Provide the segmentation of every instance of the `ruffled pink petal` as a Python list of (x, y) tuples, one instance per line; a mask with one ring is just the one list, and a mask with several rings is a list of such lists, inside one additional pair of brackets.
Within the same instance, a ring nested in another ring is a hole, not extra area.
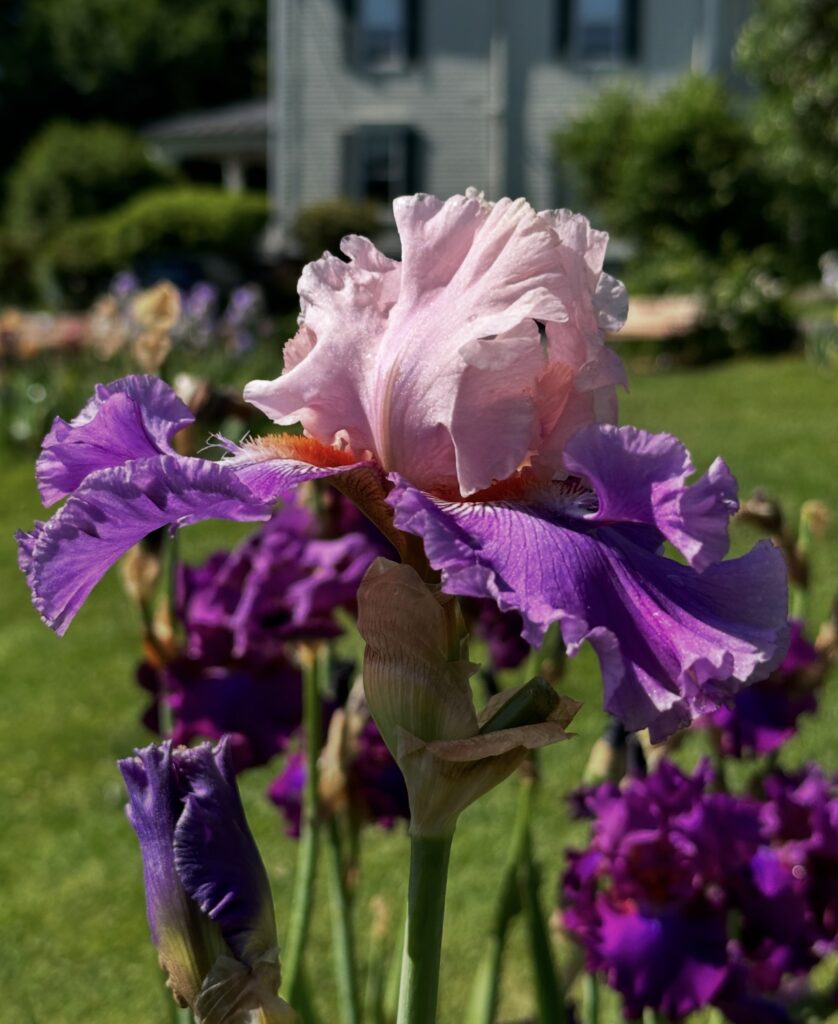
[(567, 443), (565, 455), (566, 468), (587, 480), (597, 493), (598, 509), (591, 518), (599, 522), (625, 522), (653, 526), (683, 554), (694, 568), (703, 570), (726, 555), (729, 545), (727, 528), (730, 517), (738, 509), (736, 481), (721, 459), (716, 459), (706, 474), (690, 486), (685, 482), (695, 471), (689, 451), (672, 435), (649, 433), (635, 428), (591, 425), (580, 430)]
[(551, 372), (560, 372), (567, 383), (557, 389), (549, 373), (538, 382), (535, 398), (539, 416), (539, 432), (533, 443), (532, 467), (537, 476), (546, 481), (566, 473), (563, 455), (566, 442), (581, 426), (591, 423), (615, 422), (617, 414), (616, 388), (628, 386), (625, 369), (619, 357), (604, 344), (602, 330), (614, 332), (621, 328), (627, 316), (628, 296), (622, 283), (601, 271), (609, 235), (593, 229), (585, 217), (566, 210), (542, 211), (540, 216), (557, 233), (563, 270), (561, 298), (568, 314), (564, 322), (546, 324), (546, 335)]
[(786, 571), (781, 553), (766, 541), (742, 558), (712, 565), (701, 573), (647, 550), (634, 525), (600, 526), (582, 518), (576, 496), (559, 487), (545, 488), (524, 501), (446, 502), (433, 498), (397, 478), (390, 498), (398, 528), (422, 537), (430, 564), (442, 574), (443, 588), (450, 593), (494, 599), (502, 611), (518, 610), (524, 621), (523, 636), (537, 645), (552, 622), (559, 621), (569, 654), (575, 654), (584, 640), (589, 640), (599, 655), (603, 673), (606, 710), (620, 717), (628, 729), (650, 728), (656, 741), (726, 701), (745, 684), (769, 673), (781, 659), (786, 645)]
[(45, 505), (49, 506), (74, 491), (90, 472), (119, 465), (130, 460), (161, 454), (174, 454), (170, 442), (177, 432), (195, 421), (189, 409), (162, 380), (148, 375), (136, 375), (119, 379), (107, 385), (97, 385), (94, 395), (70, 423), (57, 416), (45, 438), (36, 466), (36, 475), (40, 494)]
[(281, 424), (300, 421), (308, 434), (328, 445), (340, 440), (357, 452), (370, 451), (387, 471), (398, 471), (420, 487), (471, 494), (509, 476), (529, 461), (548, 477), (561, 462), (561, 443), (581, 424), (614, 416), (614, 384), (624, 381), (620, 361), (603, 346), (599, 320), (615, 326), (624, 299), (616, 283), (600, 274), (606, 236), (592, 230), (584, 218), (539, 215), (523, 200), (488, 203), (471, 193), (443, 201), (427, 195), (403, 197), (393, 204), (402, 244), (402, 264), (386, 259), (366, 240), (351, 236), (342, 247), (350, 262), (327, 256), (305, 268), (301, 279), (302, 327), (291, 345), (285, 373), (275, 381), (254, 381), (246, 387), (244, 396)]

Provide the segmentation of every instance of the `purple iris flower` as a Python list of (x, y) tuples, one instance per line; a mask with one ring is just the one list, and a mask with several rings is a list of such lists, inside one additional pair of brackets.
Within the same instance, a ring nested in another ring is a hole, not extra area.
[(275, 919), (267, 874), (249, 830), (236, 786), (226, 742), (215, 747), (175, 748), (169, 743), (147, 747), (119, 763), (129, 795), (128, 816), (139, 840), (143, 862), (148, 918), (153, 940), (177, 1001), (192, 1008), (199, 1023), (222, 1024), (249, 1010), (262, 1009), (268, 1021), (284, 1020), (286, 1009), (276, 995), (280, 979)]
[[(253, 381), (244, 396), (281, 426), (301, 422), (306, 435), (273, 435), (229, 448), (230, 458), (214, 468), (213, 499), (197, 495), (200, 460), (185, 461), (182, 481), (156, 445), (152, 465), (140, 464), (118, 430), (120, 457), (96, 451), (109, 467), (75, 483), (77, 490), (51, 522), (20, 538), (21, 560), (39, 610), (50, 625), (62, 632), (95, 582), (121, 551), (150, 528), (212, 516), (258, 518), (278, 495), (309, 479), (330, 479), (357, 501), (405, 556), (421, 544), (446, 593), (493, 600), (502, 612), (520, 615), (523, 639), (536, 646), (555, 621), (571, 656), (588, 640), (601, 659), (606, 709), (634, 731), (648, 726), (655, 741), (728, 703), (741, 688), (769, 674), (781, 661), (787, 642), (786, 571), (781, 553), (767, 540), (739, 559), (726, 560), (728, 519), (737, 506), (735, 480), (720, 458), (698, 480), (689, 453), (675, 438), (616, 425), (616, 387), (626, 380), (621, 362), (604, 344), (602, 331), (620, 329), (628, 304), (623, 286), (602, 271), (607, 237), (570, 211), (535, 211), (522, 200), (490, 203), (472, 191), (443, 202), (425, 195), (397, 199), (393, 207), (403, 242), (403, 262), (388, 259), (363, 238), (344, 239), (346, 262), (329, 256), (305, 268), (301, 280), (301, 330), (284, 348), (284, 373), (274, 381)], [(48, 439), (50, 458), (60, 460), (79, 428), (74, 420), (60, 442)], [(673, 544), (687, 564), (663, 556), (664, 542)], [(130, 490), (138, 473), (142, 492)]]
[(115, 275), (111, 282), (109, 290), (111, 294), (121, 301), (125, 300), (139, 290), (141, 286), (139, 279), (132, 271), (122, 271)]
[(762, 782), (767, 799), (761, 812), (765, 835), (778, 849), (778, 854), (784, 866), (790, 870), (799, 888), (805, 896), (815, 937), (815, 947), (820, 956), (838, 949), (838, 774), (829, 776), (819, 766), (812, 764), (795, 773), (774, 772)]
[[(391, 829), (399, 819), (410, 821), (410, 812), (407, 790), (403, 776), (372, 719), (368, 717), (354, 729), (352, 721), (341, 720), (341, 733), (345, 729), (351, 734), (340, 754), (340, 794), (336, 802), (348, 809), (355, 824), (373, 822), (385, 829)], [(281, 773), (269, 786), (268, 797), (281, 811), (286, 821), (286, 834), (296, 838), (300, 835), (303, 795), (307, 774), (305, 752), (298, 750), (289, 755)], [(333, 713), (343, 714), (343, 709), (333, 709)]]
[[(755, 801), (707, 791), (713, 776), (705, 762), (690, 778), (665, 760), (649, 778), (633, 780), (623, 789), (607, 783), (588, 792), (585, 807), (594, 817), (592, 843), (586, 851), (571, 851), (563, 881), (564, 925), (585, 948), (589, 969), (603, 972), (610, 985), (621, 993), (628, 1018), (637, 1018), (647, 1006), (677, 1020), (708, 1004), (723, 1005), (743, 1021), (757, 994), (776, 991), (787, 976), (806, 972), (814, 962), (811, 906), (788, 859), (788, 850), (767, 832), (763, 819), (765, 808)], [(785, 1019), (768, 1014), (765, 1020)]]
[[(162, 665), (142, 664), (139, 675), (141, 684), (167, 703), (173, 718), (172, 740), (183, 744), (197, 736), (214, 739), (228, 734), (237, 770), (265, 763), (286, 747), (289, 736), (299, 727), (302, 715), (300, 670), (288, 660), (288, 641), (325, 639), (341, 632), (334, 616), (338, 608), (354, 609), (356, 592), (365, 571), (382, 548), (359, 532), (332, 539), (318, 537), (315, 518), (307, 509), (285, 504), (256, 532), (231, 551), (218, 551), (197, 567), (179, 564), (176, 577), (174, 611), (184, 633), (183, 652)], [(157, 699), (146, 723), (156, 729)]]
[(268, 789), (268, 797), (281, 811), (286, 821), (286, 833), (289, 837), (298, 838), (301, 832), (303, 793), (307, 776), (305, 751), (297, 750), (288, 756), (282, 771), (270, 785)]
[(805, 635), (803, 622), (790, 619), (790, 646), (780, 665), (768, 677), (737, 693), (730, 706), (720, 708), (705, 721), (717, 730), (723, 754), (740, 758), (747, 752), (757, 756), (768, 754), (779, 748), (796, 733), (799, 715), (816, 712), (817, 704), (815, 690), (822, 674), (817, 668), (823, 663), (820, 655)]

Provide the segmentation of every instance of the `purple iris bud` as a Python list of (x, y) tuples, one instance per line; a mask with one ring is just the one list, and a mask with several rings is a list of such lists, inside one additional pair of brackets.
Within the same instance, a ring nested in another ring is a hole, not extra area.
[(263, 1011), (263, 1020), (284, 1021), (289, 1009), (277, 998), (280, 976), (275, 919), (267, 874), (249, 829), (235, 783), (227, 743), (175, 749), (170, 743), (145, 748), (118, 763), (129, 794), (128, 817), (138, 837), (143, 861), (148, 919), (153, 940), (174, 995), (180, 1005), (191, 1007), (199, 1024), (223, 1024), (248, 1011)]
[(799, 620), (790, 620), (790, 646), (781, 663), (770, 676), (737, 693), (730, 706), (722, 707), (704, 721), (718, 730), (721, 749), (725, 754), (739, 758), (748, 753), (758, 756), (771, 753), (792, 737), (797, 730), (799, 717), (805, 713), (814, 713), (817, 708), (816, 688), (822, 679), (826, 664), (804, 633), (804, 624)]

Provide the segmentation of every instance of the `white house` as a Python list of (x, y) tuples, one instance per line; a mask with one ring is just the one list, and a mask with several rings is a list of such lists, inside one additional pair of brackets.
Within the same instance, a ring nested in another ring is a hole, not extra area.
[(294, 218), (301, 206), (342, 195), (388, 202), (396, 195), (419, 190), (447, 196), (475, 184), (491, 198), (506, 194), (527, 196), (538, 208), (561, 204), (564, 188), (551, 141), (556, 130), (580, 112), (605, 87), (625, 82), (649, 91), (661, 91), (690, 69), (711, 72), (733, 80), (732, 49), (740, 28), (754, 6), (754, 0), (270, 0), (271, 101), (268, 110), (268, 181), (278, 220), (277, 243), (288, 248)]

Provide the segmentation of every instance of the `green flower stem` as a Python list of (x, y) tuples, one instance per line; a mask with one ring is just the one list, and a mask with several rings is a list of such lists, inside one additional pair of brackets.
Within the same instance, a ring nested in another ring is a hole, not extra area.
[(557, 970), (549, 934), (546, 926), (539, 893), (539, 880), (533, 855), (531, 834), (528, 827), (525, 837), (525, 847), (520, 868), (521, 897), (530, 945), (535, 978), (537, 1003), (537, 1019), (540, 1024), (566, 1024), (567, 1013), (565, 1001)]
[(303, 718), (306, 741), (307, 761), (296, 875), (283, 962), (284, 987), (288, 1002), (294, 1006), (299, 994), (302, 960), (308, 936), (312, 912), (319, 846), (320, 823), (318, 801), (318, 760), (321, 738), (321, 704), (318, 686), (318, 662), (314, 651), (306, 649), (301, 652), (303, 664)]
[(385, 989), (385, 958), (387, 931), (380, 921), (374, 916), (372, 925), (369, 931), (368, 959), (363, 1002), (362, 1019), (365, 1024), (382, 1024), (385, 1018), (383, 1004)]
[(479, 967), (472, 991), (468, 1016), (468, 1024), (493, 1024), (497, 1007), (501, 975), (502, 957), (509, 925), (520, 910), (518, 879), (519, 868), (526, 844), (531, 819), (535, 781), (533, 777), (522, 777), (516, 818), (506, 863), (500, 885), (489, 935), (489, 946)]
[[(384, 1024), (392, 1024), (397, 1018), (402, 958), (396, 944), (390, 961), (385, 982), (381, 1008)], [(407, 913), (407, 905), (405, 900), (404, 908), (400, 922), (395, 934), (403, 935), (406, 929)]]
[(593, 973), (586, 973), (583, 977), (583, 1012), (582, 1017), (585, 1024), (599, 1024), (599, 996), (598, 977)]
[[(796, 553), (804, 566), (807, 565), (813, 538), (809, 518), (805, 513), (805, 507), (801, 511), (799, 519), (798, 532), (796, 543)], [(789, 613), (791, 618), (805, 619), (807, 607), (807, 590), (805, 586), (790, 579), (790, 609)]]
[(351, 916), (351, 909), (344, 876), (339, 827), (336, 819), (331, 817), (326, 827), (333, 940), (337, 986), (340, 1008), (340, 1017), (345, 1024), (359, 1024), (359, 1003), (357, 985), (357, 969), (355, 960)]
[(446, 887), (452, 837), (428, 837), (416, 836), (411, 838), (411, 849), (408, 900), (408, 914), (405, 934), (397, 1024), (434, 1024), (436, 1017)]

